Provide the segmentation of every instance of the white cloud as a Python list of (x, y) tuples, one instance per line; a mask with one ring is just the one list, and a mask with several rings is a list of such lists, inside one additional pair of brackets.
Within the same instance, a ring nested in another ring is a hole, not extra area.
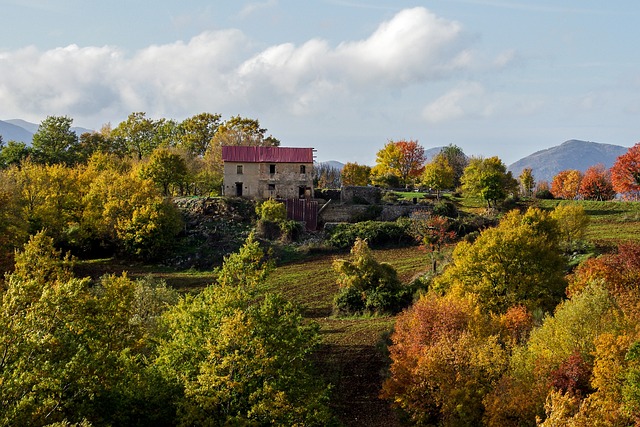
[(475, 82), (464, 82), (440, 97), (428, 105), (423, 110), (423, 116), (425, 120), (431, 123), (438, 123), (461, 118), (468, 116), (476, 116), (487, 115), (490, 111), (490, 104), (485, 104), (486, 89), (480, 84)]
[(69, 114), (79, 123), (84, 120), (100, 121), (126, 117), (131, 111), (145, 111), (151, 116), (183, 117), (204, 111), (239, 113), (249, 106), (255, 111), (288, 111), (291, 115), (334, 110), (339, 103), (351, 104), (358, 97), (373, 97), (390, 91), (451, 77), (452, 73), (471, 66), (473, 58), (461, 25), (438, 17), (422, 7), (402, 11), (382, 24), (366, 39), (343, 42), (334, 47), (322, 39), (312, 39), (298, 46), (287, 42), (260, 50), (239, 30), (205, 32), (187, 42), (156, 45), (131, 53), (116, 47), (80, 47), (75, 45), (44, 51), (31, 47), (13, 51), (0, 52), (0, 100), (0, 117), (43, 117), (49, 114)]
[(269, 0), (262, 2), (254, 2), (250, 3), (243, 7), (240, 13), (240, 17), (245, 17), (254, 13), (261, 10), (274, 7), (278, 5), (278, 0)]

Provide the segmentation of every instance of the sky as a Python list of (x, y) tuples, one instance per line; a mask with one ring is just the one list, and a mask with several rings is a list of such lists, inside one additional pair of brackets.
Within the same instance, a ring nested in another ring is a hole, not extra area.
[(374, 165), (377, 151), (389, 141), (416, 140), (426, 149), (455, 143), (468, 155), (499, 156), (507, 165), (531, 153), (577, 139), (632, 147), (640, 138), (640, 56), (636, 50), (640, 37), (640, 3), (636, 0), (423, 0), (260, 0), (256, 1), (166, 0), (0, 0), (0, 120), (19, 118), (38, 123), (50, 115), (72, 117), (74, 126), (96, 129), (109, 122), (114, 127), (133, 112), (144, 111), (148, 117), (181, 120), (202, 112), (220, 113), (224, 119), (237, 115), (256, 119), (284, 146), (315, 147), (317, 159)]

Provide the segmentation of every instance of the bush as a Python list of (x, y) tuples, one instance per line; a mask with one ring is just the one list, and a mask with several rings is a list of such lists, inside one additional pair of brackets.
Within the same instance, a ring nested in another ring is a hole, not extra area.
[(403, 287), (394, 268), (387, 263), (378, 263), (373, 256), (366, 241), (358, 238), (351, 249), (351, 260), (335, 260), (334, 269), (339, 273), (338, 282), (340, 289), (334, 300), (334, 305), (338, 314), (370, 314), (397, 313), (411, 301), (413, 292), (411, 288)]
[(546, 189), (544, 189), (537, 191), (534, 195), (534, 197), (538, 199), (543, 199), (552, 200), (555, 198), (554, 197), (550, 190)]
[(354, 224), (338, 224), (331, 232), (328, 242), (333, 246), (341, 249), (345, 249), (353, 246), (357, 238), (366, 239), (369, 245), (373, 247), (382, 247), (394, 245), (410, 244), (414, 241), (408, 232), (408, 221), (387, 222), (371, 221), (365, 221)]
[(260, 219), (264, 221), (277, 222), (286, 220), (287, 216), (287, 212), (286, 208), (284, 204), (273, 199), (268, 199), (261, 203), (256, 207), (256, 212)]
[(444, 200), (442, 200), (434, 204), (432, 213), (436, 216), (439, 216), (451, 218), (458, 218), (458, 210), (452, 202)]

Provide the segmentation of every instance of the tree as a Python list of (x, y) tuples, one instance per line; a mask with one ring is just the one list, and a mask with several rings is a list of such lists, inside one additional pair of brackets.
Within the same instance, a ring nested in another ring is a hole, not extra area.
[(142, 112), (135, 112), (130, 114), (126, 120), (122, 122), (111, 132), (111, 136), (118, 139), (126, 148), (129, 154), (140, 160), (144, 157), (150, 155), (153, 150), (158, 146), (160, 141), (156, 138), (157, 124), (158, 123), (146, 117), (146, 113)]
[(571, 248), (573, 243), (583, 239), (589, 222), (589, 217), (586, 213), (582, 205), (565, 203), (559, 205), (551, 212), (550, 216), (557, 222), (558, 226), (559, 234), (561, 241), (565, 244), (567, 248)]
[(611, 177), (614, 190), (628, 199), (638, 200), (640, 193), (640, 143), (637, 143), (624, 154), (619, 156), (611, 169)]
[(366, 165), (359, 165), (358, 163), (354, 163), (348, 162), (343, 167), (341, 171), (341, 179), (342, 185), (347, 186), (364, 186), (368, 185), (371, 172), (371, 167)]
[(392, 402), (393, 406), (403, 409), (417, 425), (439, 425), (446, 426), (469, 425), (482, 425), (484, 412), (483, 399), (494, 387), (497, 381), (508, 366), (508, 357), (497, 336), (486, 333), (491, 329), (487, 318), (468, 300), (428, 293), (397, 318), (389, 349), (391, 361), (390, 376), (383, 384), (381, 396)]
[(533, 190), (536, 184), (531, 168), (524, 168), (521, 173), (519, 177), (520, 188), (521, 194), (525, 197), (531, 197), (533, 193)]
[(244, 118), (238, 115), (232, 117), (218, 127), (211, 144), (216, 147), (227, 146), (280, 146), (280, 141), (271, 135), (266, 136), (267, 128), (260, 128), (260, 122), (256, 119)]
[(558, 245), (556, 222), (545, 213), (535, 208), (529, 208), (526, 213), (522, 214), (515, 210), (506, 214), (497, 227), (484, 230), (473, 243), (461, 242), (454, 249), (452, 262), (441, 276), (437, 277), (434, 283), (435, 289), (448, 290), (459, 296), (472, 295), (483, 310), (499, 313), (504, 313), (510, 306), (523, 305), (532, 311), (537, 309), (551, 310), (563, 296), (566, 283), (564, 276), (565, 262)]
[(116, 155), (120, 157), (124, 157), (127, 151), (121, 138), (115, 138), (110, 135), (111, 131), (103, 129), (105, 131), (95, 132), (86, 132), (80, 135), (79, 146), (79, 157), (82, 162), (86, 162), (96, 152)]
[(26, 242), (27, 236), (27, 222), (24, 217), (20, 204), (20, 194), (15, 181), (8, 174), (0, 171), (0, 277), (13, 266), (13, 260), (14, 252), (21, 247)]
[(449, 164), (453, 168), (454, 172), (453, 188), (458, 188), (461, 184), (461, 178), (469, 162), (469, 160), (461, 148), (456, 145), (450, 144), (448, 146), (441, 148), (440, 155), (444, 156)]
[(583, 177), (580, 184), (579, 195), (586, 200), (599, 200), (601, 201), (614, 199), (615, 193), (611, 180), (610, 175), (603, 165), (599, 164), (588, 168)]
[(309, 359), (319, 340), (317, 324), (305, 322), (294, 305), (277, 296), (263, 292), (264, 279), (270, 268), (264, 261), (264, 253), (251, 235), (240, 251), (225, 258), (222, 268), (216, 271), (217, 281), (195, 296), (187, 296), (163, 315), (163, 334), (158, 344), (155, 365), (179, 390), (173, 398), (178, 402), (178, 425), (326, 425), (331, 421), (327, 406), (326, 390), (311, 373)]
[(20, 165), (22, 161), (29, 157), (31, 153), (31, 148), (27, 146), (24, 142), (9, 141), (6, 145), (0, 144), (0, 169), (4, 169), (10, 166), (15, 165)]
[[(0, 400), (4, 404), (0, 416), (0, 425), (47, 425), (55, 423), (88, 423), (122, 425), (171, 425), (173, 406), (170, 396), (172, 392), (145, 362), (144, 354), (150, 354), (149, 339), (146, 329), (175, 298), (175, 291), (147, 287), (141, 282), (133, 282), (125, 276), (107, 276), (94, 283), (87, 279), (76, 279), (71, 272), (69, 258), (62, 258), (59, 251), (54, 249), (52, 239), (40, 233), (33, 236), (22, 252), (16, 254), (16, 271), (7, 277), (7, 286), (0, 299), (0, 327), (2, 331), (0, 342)], [(139, 298), (144, 295), (145, 303)]]
[(455, 231), (450, 231), (448, 218), (440, 216), (427, 214), (420, 212), (415, 212), (411, 218), (410, 232), (420, 245), (424, 249), (430, 253), (432, 260), (432, 270), (435, 274), (437, 270), (437, 261), (441, 253), (442, 247), (453, 242), (456, 237)]
[(326, 163), (322, 163), (318, 164), (314, 164), (313, 173), (314, 188), (340, 189), (341, 185), (341, 174), (340, 170)]
[(361, 239), (357, 238), (351, 250), (351, 259), (347, 260), (343, 259), (334, 261), (333, 269), (340, 275), (337, 280), (340, 290), (335, 299), (334, 303), (338, 312), (351, 314), (378, 313), (393, 313), (399, 311), (404, 305), (410, 301), (411, 295), (408, 289), (402, 287), (395, 270), (389, 264), (376, 262), (366, 241)]
[(440, 199), (440, 193), (442, 190), (454, 188), (455, 175), (455, 171), (445, 156), (442, 153), (435, 156), (432, 161), (425, 165), (421, 178), (422, 185), (436, 191), (437, 198)]
[(33, 137), (32, 147), (33, 157), (35, 162), (49, 165), (59, 163), (71, 165), (77, 162), (78, 148), (78, 138), (75, 132), (71, 128), (73, 121), (70, 117), (64, 116), (49, 116), (39, 124), (40, 125)]
[(551, 185), (551, 191), (554, 197), (569, 200), (573, 200), (578, 196), (583, 173), (577, 170), (565, 170), (558, 173), (553, 179)]
[(181, 135), (179, 145), (185, 149), (193, 156), (203, 156), (209, 148), (216, 133), (221, 124), (221, 118), (220, 114), (202, 113), (186, 119), (180, 123)]
[(461, 179), (463, 191), (467, 196), (477, 196), (481, 197), (486, 201), (489, 208), (496, 205), (499, 200), (503, 200), (507, 195), (515, 190), (517, 183), (502, 161), (497, 157), (486, 158), (472, 157), (467, 166)]
[(405, 140), (395, 141), (391, 140), (376, 154), (376, 164), (371, 173), (376, 176), (384, 176), (388, 174), (394, 175), (398, 177), (401, 185), (408, 186), (421, 174), (426, 159), (423, 147), (419, 145), (417, 141), (411, 140), (407, 141)]
[(143, 178), (149, 178), (161, 188), (165, 196), (170, 196), (173, 192), (169, 190), (171, 185), (183, 187), (183, 183), (187, 180), (187, 165), (185, 160), (181, 155), (166, 148), (157, 148), (152, 152), (147, 164), (142, 167), (141, 174)]

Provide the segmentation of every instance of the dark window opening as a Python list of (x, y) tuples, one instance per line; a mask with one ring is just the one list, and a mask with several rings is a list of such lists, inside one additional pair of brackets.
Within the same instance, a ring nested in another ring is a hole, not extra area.
[(270, 164), (269, 167), (269, 173), (271, 174), (275, 174), (276, 172), (276, 165), (274, 164)]
[(306, 165), (300, 165), (300, 174), (306, 174)]
[(243, 165), (237, 165), (237, 174), (243, 174)]
[(236, 188), (236, 196), (241, 197), (243, 194), (243, 183), (239, 182), (237, 182), (236, 184), (235, 182)]

